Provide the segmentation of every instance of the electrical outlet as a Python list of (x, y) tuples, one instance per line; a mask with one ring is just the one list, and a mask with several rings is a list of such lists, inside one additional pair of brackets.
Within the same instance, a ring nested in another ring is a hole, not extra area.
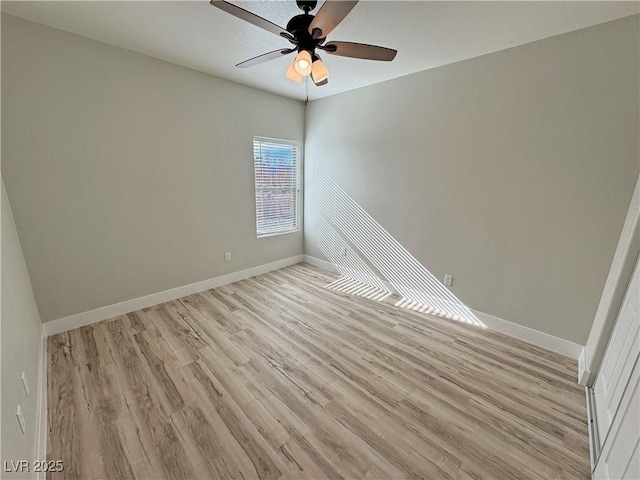
[(23, 413), (20, 405), (19, 403), (17, 407), (17, 411), (16, 415), (23, 435), (25, 434), (26, 430), (26, 425)]
[(444, 279), (444, 285), (447, 286), (452, 286), (453, 280), (453, 276), (449, 274), (445, 274)]
[(231, 260), (231, 253), (229, 252), (227, 252), (224, 254), (225, 258), (225, 262), (230, 262)]
[(21, 378), (24, 390), (27, 397), (29, 397), (29, 388), (26, 376), (26, 374), (23, 370)]

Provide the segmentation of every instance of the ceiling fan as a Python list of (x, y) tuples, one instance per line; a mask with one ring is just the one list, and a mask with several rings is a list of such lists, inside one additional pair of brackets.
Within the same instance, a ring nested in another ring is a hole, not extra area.
[(315, 50), (321, 50), (333, 55), (381, 61), (392, 61), (398, 52), (389, 48), (353, 42), (333, 41), (325, 43), (326, 38), (357, 4), (359, 0), (326, 0), (315, 16), (308, 13), (317, 6), (317, 0), (296, 0), (297, 5), (304, 13), (290, 19), (285, 29), (263, 18), (224, 0), (210, 0), (211, 5), (263, 29), (287, 39), (294, 47), (280, 49), (257, 56), (235, 65), (242, 68), (254, 66), (298, 51), (297, 55), (286, 71), (286, 77), (300, 84), (303, 77), (310, 75), (316, 86), (328, 84), (329, 71)]

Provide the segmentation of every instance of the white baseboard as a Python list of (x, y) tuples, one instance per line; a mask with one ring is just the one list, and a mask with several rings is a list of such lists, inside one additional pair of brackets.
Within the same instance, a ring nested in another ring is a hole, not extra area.
[(43, 323), (47, 337), (53, 335), (142, 309), (214, 288), (215, 288), (302, 262), (304, 258), (303, 254), (291, 257), (243, 270), (179, 287), (171, 289), (130, 300)]
[(578, 384), (581, 386), (586, 387), (591, 376), (591, 372), (586, 368), (587, 362), (587, 350), (586, 345), (582, 350), (579, 356), (578, 361)]
[[(43, 325), (41, 337), (40, 362), (38, 380), (37, 416), (36, 423), (37, 427), (35, 453), (37, 461), (43, 461), (47, 459), (47, 439), (48, 435), (47, 400), (47, 338), (45, 330)], [(44, 480), (46, 477), (46, 472), (42, 471), (36, 474), (37, 480)]]
[[(524, 341), (569, 357), (576, 360), (578, 359), (584, 347), (573, 342), (563, 339), (487, 314), (471, 309), (478, 319), (484, 323), (487, 328)], [(338, 273), (335, 267), (329, 262), (310, 255), (304, 255), (305, 262), (317, 267), (334, 273)]]
[(320, 259), (316, 257), (308, 255), (304, 255), (304, 262), (322, 269), (328, 271), (335, 273), (339, 273), (335, 267), (332, 263), (325, 260)]
[(584, 347), (573, 342), (538, 331), (522, 325), (516, 324), (500, 318), (471, 309), (475, 315), (490, 329), (524, 341), (531, 344), (547, 349), (566, 356), (576, 360), (578, 359)]
[[(49, 336), (111, 318), (196, 293), (221, 286), (292, 265), (303, 261), (319, 268), (336, 273), (336, 269), (330, 262), (308, 255), (298, 255), (285, 259), (176, 288), (115, 304), (44, 323), (45, 334)], [(472, 310), (475, 315), (489, 328), (535, 345), (570, 357), (578, 360), (584, 346), (490, 315)]]

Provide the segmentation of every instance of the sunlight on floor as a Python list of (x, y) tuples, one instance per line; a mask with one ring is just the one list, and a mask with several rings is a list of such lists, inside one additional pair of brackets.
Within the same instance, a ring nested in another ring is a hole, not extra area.
[(465, 323), (478, 326), (483, 328), (487, 328), (486, 325), (476, 318), (475, 319), (462, 317), (449, 312), (445, 312), (431, 306), (412, 300), (405, 298), (403, 298), (396, 302), (395, 306), (423, 313), (440, 317), (459, 321)]
[(354, 295), (378, 301), (382, 301), (392, 293), (387, 290), (382, 290), (372, 286), (347, 277), (340, 277), (340, 278), (325, 286), (325, 288), (332, 290)]

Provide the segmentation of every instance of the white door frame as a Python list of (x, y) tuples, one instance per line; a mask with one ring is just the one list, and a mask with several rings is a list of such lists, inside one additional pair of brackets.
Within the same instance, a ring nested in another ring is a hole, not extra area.
[(583, 386), (592, 386), (597, 371), (601, 362), (624, 296), (640, 251), (640, 176), (639, 174), (619, 240), (588, 339), (579, 360), (578, 383)]

